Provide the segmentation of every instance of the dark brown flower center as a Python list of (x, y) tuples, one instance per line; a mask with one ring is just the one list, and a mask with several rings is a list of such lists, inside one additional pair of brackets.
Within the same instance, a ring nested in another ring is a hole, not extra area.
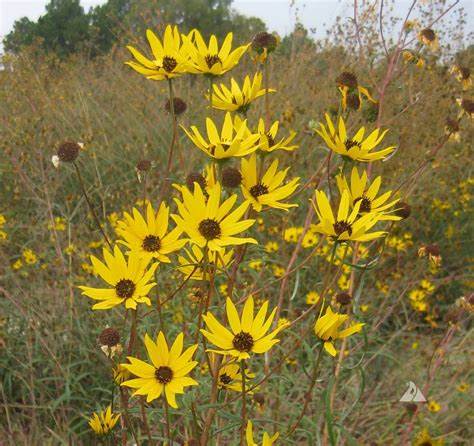
[(242, 178), (241, 172), (237, 169), (233, 167), (227, 167), (222, 170), (222, 185), (227, 188), (235, 188), (239, 186), (241, 184)]
[(205, 61), (209, 69), (211, 69), (214, 65), (218, 63), (223, 63), (218, 55), (206, 55), (205, 57)]
[(360, 149), (361, 145), (360, 142), (359, 142), (352, 140), (348, 139), (347, 141), (346, 139), (345, 146), (347, 151), (354, 147), (359, 147)]
[(262, 183), (258, 183), (250, 188), (250, 194), (255, 198), (268, 193), (268, 187), (266, 186)]
[(461, 105), (464, 110), (468, 113), (470, 114), (474, 114), (474, 101), (473, 101), (469, 99), (464, 99), (461, 101)]
[(189, 190), (194, 191), (194, 183), (198, 183), (204, 191), (207, 185), (206, 180), (203, 175), (198, 172), (191, 172), (186, 178), (186, 184)]
[(266, 134), (268, 145), (269, 147), (273, 147), (275, 145), (275, 141), (271, 134), (269, 133)]
[(356, 89), (358, 86), (358, 81), (356, 75), (350, 72), (346, 71), (343, 71), (336, 79), (336, 83), (341, 86), (345, 86), (349, 88), (350, 89)]
[(155, 370), (155, 378), (162, 384), (166, 384), (170, 383), (173, 378), (173, 373), (172, 369), (167, 366), (161, 366)]
[(147, 235), (144, 239), (142, 245), (142, 247), (145, 251), (150, 252), (155, 252), (160, 250), (161, 246), (161, 242), (159, 237), (154, 235)]
[(421, 35), (427, 40), (431, 42), (435, 40), (436, 36), (435, 32), (431, 29), (430, 28), (426, 28), (421, 31)]
[(352, 234), (352, 229), (351, 224), (346, 221), (336, 221), (333, 226), (335, 232), (337, 236), (339, 236), (345, 232), (348, 232), (349, 236)]
[(134, 282), (128, 279), (122, 279), (115, 285), (116, 293), (120, 298), (129, 298), (133, 296), (136, 286)]
[(232, 382), (232, 378), (230, 376), (225, 373), (224, 372), (221, 376), (220, 374), (220, 382), (225, 385), (227, 385), (231, 383)]
[(467, 67), (459, 67), (459, 72), (463, 80), (466, 80), (470, 78), (471, 72), (469, 68)]
[(205, 219), (200, 222), (198, 229), (202, 236), (207, 240), (212, 240), (220, 237), (221, 233), (221, 228), (219, 224), (216, 220), (210, 219)]
[(363, 197), (359, 197), (354, 200), (354, 205), (358, 202), (360, 201), (361, 202), (359, 210), (361, 212), (370, 212), (371, 210), (371, 200), (365, 196), (361, 196)]
[(248, 333), (244, 332), (241, 332), (234, 336), (233, 342), (233, 345), (235, 349), (241, 352), (247, 352), (251, 351), (251, 350), (254, 345), (254, 340), (252, 336)]
[(169, 56), (165, 56), (163, 59), (163, 68), (166, 72), (170, 73), (176, 68), (177, 64), (177, 62), (175, 58)]

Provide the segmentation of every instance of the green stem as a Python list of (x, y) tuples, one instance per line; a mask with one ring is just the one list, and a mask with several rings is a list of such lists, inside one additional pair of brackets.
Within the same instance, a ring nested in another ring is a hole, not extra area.
[(240, 363), (241, 368), (242, 386), (242, 398), (241, 421), (241, 435), (240, 446), (244, 446), (245, 438), (245, 433), (247, 421), (247, 417), (246, 396), (246, 388), (245, 365), (245, 360), (241, 360), (241, 365)]
[(165, 424), (166, 436), (168, 440), (168, 446), (171, 446), (172, 444), (170, 426), (170, 419), (169, 414), (168, 403), (167, 403), (164, 391), (163, 392), (163, 400), (165, 416)]

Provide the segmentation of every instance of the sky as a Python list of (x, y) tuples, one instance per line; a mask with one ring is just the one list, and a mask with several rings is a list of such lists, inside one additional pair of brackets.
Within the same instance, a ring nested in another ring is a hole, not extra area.
[[(233, 7), (241, 13), (258, 17), (263, 20), (271, 31), (276, 31), (283, 36), (292, 30), (295, 22), (295, 8), (290, 8), (290, 0), (234, 0)], [(307, 29), (316, 28), (315, 37), (324, 37), (327, 26), (331, 24), (337, 16), (350, 16), (352, 12), (348, 1), (340, 0), (295, 0), (298, 18)], [(34, 21), (45, 12), (45, 6), (50, 0), (0, 0), (0, 39), (4, 37), (12, 28), (14, 21), (25, 16)], [(474, 30), (474, 0), (460, 0), (468, 15), (468, 30)], [(91, 7), (105, 2), (105, 0), (81, 0), (82, 5), (86, 11)], [(397, 0), (397, 7), (401, 16), (408, 7), (409, 0)]]

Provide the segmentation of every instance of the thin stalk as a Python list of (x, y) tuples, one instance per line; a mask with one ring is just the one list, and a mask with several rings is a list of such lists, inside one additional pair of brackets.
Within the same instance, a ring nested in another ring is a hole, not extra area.
[(245, 433), (247, 421), (246, 393), (245, 360), (241, 360), (240, 366), (241, 370), (242, 384), (242, 399), (241, 420), (242, 424), (241, 425), (241, 429), (240, 446), (244, 446), (245, 442)]
[(170, 181), (169, 175), (170, 176), (173, 157), (174, 151), (177, 135), (177, 121), (174, 109), (174, 95), (173, 88), (172, 79), (168, 78), (168, 87), (170, 107), (170, 111), (172, 122), (172, 137), (170, 143), (168, 154), (168, 160), (167, 162), (165, 176), (161, 194), (161, 199), (165, 194)]
[(143, 424), (145, 428), (145, 430), (147, 434), (150, 446), (152, 445), (152, 438), (151, 431), (149, 425), (145, 408), (144, 399), (145, 398), (140, 398), (140, 407)]
[(163, 400), (165, 416), (165, 426), (166, 436), (168, 440), (168, 446), (171, 446), (172, 442), (171, 438), (170, 423), (168, 404), (166, 400), (165, 394), (163, 391)]
[(74, 167), (79, 181), (82, 192), (90, 211), (93, 217), (95, 223), (109, 247), (112, 251), (113, 248), (112, 245), (105, 232), (95, 211), (91, 201), (87, 193), (83, 179), (81, 174), (76, 162), (73, 162)]

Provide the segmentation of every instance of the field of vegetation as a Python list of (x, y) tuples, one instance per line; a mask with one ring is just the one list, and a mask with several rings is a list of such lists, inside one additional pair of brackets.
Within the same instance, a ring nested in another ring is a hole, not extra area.
[(466, 20), (456, 1), (415, 2), (401, 13), (394, 2), (353, 2), (351, 16), (338, 19), (324, 40), (315, 41), (301, 25), (284, 38), (262, 31), (249, 37), (231, 24), (214, 42), (212, 27), (196, 30), (192, 20), (178, 27), (163, 21), (130, 29), (106, 52), (91, 56), (89, 50), (60, 55), (33, 42), (4, 54), (0, 74), (0, 181), (0, 445), (9, 445), (375, 445), (469, 445), (472, 440), (472, 258), (473, 130), (474, 102), (471, 71), (474, 61), (473, 37), (463, 32)]

